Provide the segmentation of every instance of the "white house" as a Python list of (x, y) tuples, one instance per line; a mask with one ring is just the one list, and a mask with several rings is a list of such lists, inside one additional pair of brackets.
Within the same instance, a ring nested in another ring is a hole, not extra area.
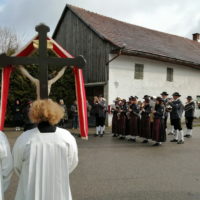
[[(193, 34), (193, 40), (186, 38), (157, 31), (138, 26), (107, 17), (70, 5), (66, 5), (61, 17), (54, 32), (53, 37), (59, 43), (74, 55), (83, 55), (87, 61), (87, 65), (84, 71), (84, 76), (87, 95), (88, 99), (92, 101), (92, 97), (99, 94), (103, 94), (107, 100), (108, 104), (113, 104), (113, 100), (117, 97), (128, 99), (128, 96), (135, 95), (142, 99), (144, 95), (159, 96), (161, 92), (166, 91), (171, 95), (174, 92), (180, 92), (182, 101), (185, 102), (187, 96), (190, 95), (196, 100), (200, 98), (200, 45), (199, 41), (200, 37), (198, 33)], [(109, 126), (111, 121), (109, 116)]]

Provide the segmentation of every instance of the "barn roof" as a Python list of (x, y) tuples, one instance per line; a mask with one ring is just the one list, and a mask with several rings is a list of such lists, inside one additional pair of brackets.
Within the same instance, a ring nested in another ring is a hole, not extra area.
[(157, 59), (165, 61), (170, 62), (178, 63), (199, 68), (200, 66), (200, 44), (196, 41), (191, 40), (187, 38), (161, 32), (149, 29), (139, 26), (127, 23), (108, 17), (104, 16), (70, 5), (66, 5), (65, 9), (59, 21), (54, 33), (53, 38), (57, 32), (68, 9), (70, 10), (77, 16), (91, 29), (103, 39), (120, 48), (123, 48), (122, 51), (123, 54), (127, 54), (141, 56), (149, 58)]

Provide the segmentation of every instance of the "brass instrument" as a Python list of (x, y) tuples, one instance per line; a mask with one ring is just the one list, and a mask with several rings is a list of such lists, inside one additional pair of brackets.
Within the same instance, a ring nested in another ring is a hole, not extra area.
[(117, 115), (117, 119), (120, 120), (121, 109), (119, 104), (118, 106), (116, 106)]
[(155, 108), (155, 107), (151, 109), (150, 117), (150, 121), (151, 123), (154, 122), (154, 112), (156, 111)]
[(130, 108), (131, 104), (128, 104), (127, 107), (128, 112), (126, 112), (127, 119), (130, 119), (130, 116), (132, 109)]

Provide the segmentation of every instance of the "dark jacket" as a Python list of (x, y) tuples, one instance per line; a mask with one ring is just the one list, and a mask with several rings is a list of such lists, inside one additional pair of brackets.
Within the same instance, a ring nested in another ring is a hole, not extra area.
[(104, 101), (101, 101), (101, 102), (93, 104), (93, 109), (92, 107), (93, 111), (93, 112), (95, 115), (96, 116), (105, 118), (106, 116), (106, 105)]
[(154, 118), (157, 119), (163, 119), (164, 118), (165, 110), (163, 105), (157, 104), (155, 106), (155, 110), (156, 112), (154, 114)]
[(132, 111), (130, 112), (137, 116), (139, 116), (140, 109), (138, 105), (136, 104), (132, 104), (131, 103), (130, 108)]
[(195, 105), (195, 104), (193, 101), (185, 105), (184, 109), (185, 111), (185, 117), (194, 117)]
[(144, 117), (150, 117), (151, 110), (151, 106), (150, 105), (146, 105), (145, 107), (144, 105), (144, 111), (141, 112), (142, 119)]
[(171, 110), (170, 115), (171, 119), (180, 119), (182, 116), (184, 109), (184, 107), (181, 101), (179, 100), (181, 99), (176, 99), (178, 100), (175, 100), (169, 103), (171, 105), (172, 109), (172, 112)]

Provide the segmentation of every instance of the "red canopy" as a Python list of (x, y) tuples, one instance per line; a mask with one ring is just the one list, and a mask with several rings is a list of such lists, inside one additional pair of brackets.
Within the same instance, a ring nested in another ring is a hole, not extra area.
[[(85, 92), (84, 81), (82, 71), (83, 70), (76, 67), (74, 67), (73, 70), (75, 78), (75, 83), (77, 102), (78, 104), (79, 122), (80, 131), (82, 139), (88, 139), (88, 128), (87, 107), (86, 96)], [(7, 103), (8, 94), (9, 88), (10, 76), (13, 69), (12, 66), (8, 66), (3, 68), (2, 73), (2, 82), (1, 97), (0, 118), (0, 130), (3, 130), (4, 126), (5, 118)], [(66, 58), (70, 58), (74, 57), (70, 54), (51, 38), (47, 37), (48, 42), (47, 44), (48, 48), (54, 52), (58, 57)], [(36, 36), (21, 50), (14, 55), (12, 56), (28, 56), (32, 54), (37, 50), (38, 46), (38, 36)]]

